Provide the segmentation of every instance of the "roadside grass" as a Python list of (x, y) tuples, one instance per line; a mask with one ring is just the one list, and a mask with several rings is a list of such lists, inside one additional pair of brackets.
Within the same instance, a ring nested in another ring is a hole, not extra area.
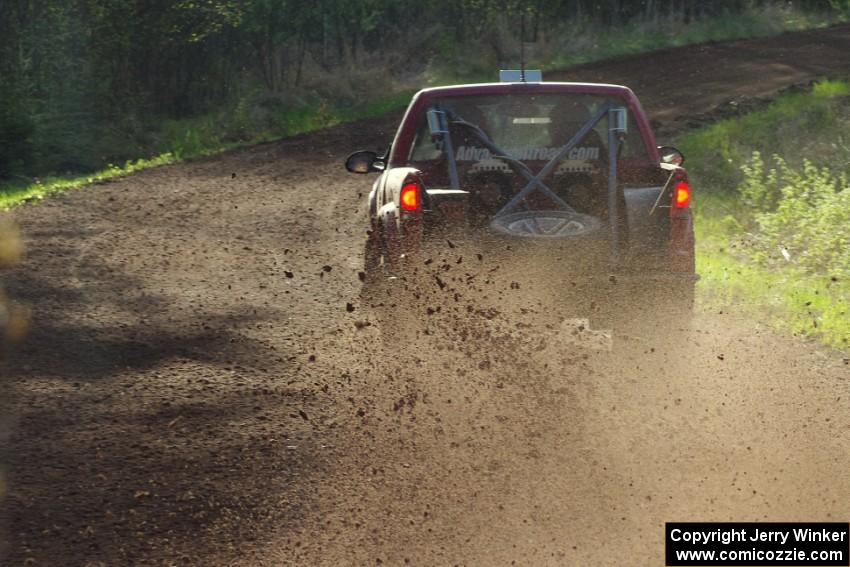
[[(850, 127), (850, 82), (826, 81), (815, 85), (811, 93), (796, 93), (779, 98), (764, 109), (683, 135), (677, 143), (688, 158), (689, 171), (696, 193), (697, 270), (702, 278), (698, 286), (700, 309), (710, 311), (733, 309), (764, 320), (782, 331), (810, 337), (837, 348), (850, 349), (850, 236), (850, 213), (844, 205), (849, 188), (845, 176), (850, 170), (850, 145), (846, 133)], [(824, 218), (829, 219), (825, 230), (786, 250), (786, 244)], [(753, 185), (773, 204), (754, 207)], [(829, 243), (827, 261), (815, 256), (823, 242)], [(785, 174), (779, 165), (784, 161), (789, 164)], [(760, 157), (773, 155), (782, 156), (779, 160)], [(842, 204), (840, 211), (828, 209)]]
[(169, 153), (177, 160), (190, 159), (214, 154), (233, 149), (276, 140), (367, 118), (374, 118), (403, 107), (408, 103), (415, 91), (407, 89), (378, 97), (357, 105), (335, 105), (325, 101), (301, 106), (271, 109), (265, 119), (267, 123), (261, 128), (242, 115), (241, 110), (178, 120), (167, 121), (163, 124), (161, 139), (158, 148), (163, 154)]
[[(0, 208), (6, 209), (19, 203), (60, 191), (127, 174), (146, 168), (214, 154), (233, 149), (271, 141), (360, 119), (376, 117), (405, 106), (414, 90), (408, 81), (402, 89), (388, 88), (385, 81), (374, 82), (381, 94), (359, 97), (370, 102), (356, 103), (332, 95), (340, 89), (334, 89), (332, 80), (325, 88), (326, 94), (312, 96), (300, 102), (278, 103), (262, 109), (246, 98), (231, 108), (181, 120), (166, 120), (148, 126), (144, 137), (148, 157), (124, 162), (123, 166), (110, 165), (88, 174), (60, 173), (37, 178), (0, 183)], [(743, 14), (729, 14), (685, 24), (680, 18), (640, 22), (609, 28), (585, 22), (541, 41), (541, 47), (530, 65), (550, 70), (662, 48), (704, 42), (773, 35), (784, 32), (825, 26), (848, 20), (846, 15), (811, 13), (779, 6), (769, 6), (758, 10), (751, 9)], [(414, 82), (430, 85), (447, 84), (458, 81), (490, 81), (501, 62), (491, 59), (492, 45), (476, 49), (444, 42), (438, 61), (451, 61), (450, 67), (435, 66)], [(137, 140), (123, 139), (120, 133), (104, 146), (117, 149), (118, 155), (138, 155), (143, 153)], [(122, 145), (136, 149), (121, 149)]]
[(677, 141), (678, 147), (687, 155), (689, 173), (698, 179), (701, 185), (715, 190), (732, 188), (744, 178), (740, 166), (756, 150), (765, 156), (780, 155), (793, 166), (799, 166), (804, 158), (812, 161), (817, 165), (828, 165), (842, 171), (850, 171), (850, 134), (844, 121), (840, 119), (850, 107), (850, 81), (826, 80), (814, 85), (811, 91), (785, 95), (771, 102), (767, 107), (733, 119), (725, 120), (686, 134)]
[(42, 199), (52, 194), (127, 175), (146, 169), (217, 154), (226, 151), (272, 141), (348, 122), (382, 116), (391, 111), (405, 106), (414, 92), (407, 90), (373, 100), (361, 105), (337, 108), (327, 106), (323, 108), (303, 107), (280, 112), (275, 116), (276, 128), (254, 133), (245, 132), (243, 136), (234, 135), (233, 129), (219, 120), (217, 116), (204, 116), (182, 120), (168, 121), (162, 124), (163, 140), (159, 146), (162, 151), (149, 158), (126, 162), (122, 165), (109, 165), (105, 168), (88, 174), (46, 176), (42, 178), (11, 181), (0, 185), (0, 210), (6, 210), (18, 204)]
[(128, 162), (121, 166), (111, 165), (104, 169), (90, 174), (71, 176), (50, 176), (40, 179), (6, 183), (0, 187), (0, 209), (6, 210), (15, 205), (34, 200), (40, 200), (52, 194), (63, 191), (83, 187), (87, 185), (130, 174), (142, 170), (175, 162), (174, 156), (168, 152), (149, 159), (141, 159), (134, 162)]
[(698, 309), (704, 312), (734, 311), (764, 321), (780, 331), (816, 339), (827, 345), (846, 350), (850, 347), (850, 280), (841, 277), (834, 281), (832, 275), (812, 273), (789, 267), (782, 269), (771, 269), (752, 262), (747, 253), (736, 240), (738, 225), (730, 217), (740, 205), (732, 194), (709, 194), (700, 195), (696, 221), (697, 259), (697, 271), (701, 277), (697, 287), (698, 295)]

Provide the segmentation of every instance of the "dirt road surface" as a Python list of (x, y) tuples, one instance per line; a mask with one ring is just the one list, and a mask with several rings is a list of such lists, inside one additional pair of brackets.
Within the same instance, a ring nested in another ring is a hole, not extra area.
[[(5, 443), (2, 566), (257, 565), (662, 565), (664, 521), (849, 520), (850, 516), (850, 370), (842, 356), (799, 339), (778, 337), (732, 311), (699, 315), (691, 333), (658, 345), (648, 336), (613, 357), (570, 350), (496, 318), (434, 319), (432, 339), (422, 345), (382, 340), (360, 298), (365, 195), (372, 180), (343, 174), (341, 162), (350, 149), (380, 147), (389, 140), (398, 117), (348, 125), (191, 163), (164, 167), (54, 197), (13, 211), (27, 239), (28, 260), (5, 278), (11, 295), (32, 305), (34, 321), (29, 339), (6, 366), (2, 394), (12, 407), (13, 429)], [(557, 77), (630, 84), (660, 126), (680, 125), (737, 97), (767, 97), (792, 84), (850, 73), (850, 26), (764, 39), (675, 49), (581, 67)], [(505, 331), (464, 333), (492, 325)], [(514, 307), (526, 300), (515, 290)]]

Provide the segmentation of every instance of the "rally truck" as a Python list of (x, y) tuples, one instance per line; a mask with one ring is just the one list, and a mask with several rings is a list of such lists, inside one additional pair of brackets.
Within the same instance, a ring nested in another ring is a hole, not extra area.
[[(363, 150), (352, 153), (344, 165), (353, 174), (379, 173), (368, 196), (369, 227), (364, 268), (366, 284), (396, 298), (388, 304), (401, 312), (416, 308), (410, 283), (436, 284), (436, 292), (458, 292), (446, 282), (495, 281), (494, 271), (517, 293), (537, 293), (545, 287), (548, 299), (571, 314), (605, 326), (652, 321), (649, 328), (686, 321), (692, 308), (695, 281), (694, 240), (690, 187), (682, 153), (670, 146), (658, 146), (648, 119), (632, 89), (620, 85), (542, 81), (537, 72), (502, 72), (502, 82), (426, 88), (413, 96), (390, 146), (383, 152)], [(454, 279), (433, 271), (437, 264), (451, 265), (448, 254), (467, 259)]]

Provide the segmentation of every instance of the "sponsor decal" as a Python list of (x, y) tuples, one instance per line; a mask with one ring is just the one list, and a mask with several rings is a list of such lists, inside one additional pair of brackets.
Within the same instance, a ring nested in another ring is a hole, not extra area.
[[(567, 173), (594, 173), (598, 171), (598, 167), (591, 162), (583, 160), (564, 160), (559, 165), (555, 171), (555, 175)], [(506, 162), (498, 159), (488, 159), (476, 162), (471, 168), (469, 172), (473, 173), (491, 171), (498, 171), (506, 173), (510, 173), (512, 170)]]
[[(561, 149), (560, 147), (537, 147), (535, 148), (522, 148), (505, 150), (508, 156), (521, 161), (548, 161), (554, 158)], [(492, 155), (488, 149), (469, 146), (459, 146), (454, 159), (459, 162), (464, 161), (483, 161), (491, 159)], [(574, 147), (567, 155), (565, 159), (572, 160), (599, 160), (600, 152), (600, 147)]]

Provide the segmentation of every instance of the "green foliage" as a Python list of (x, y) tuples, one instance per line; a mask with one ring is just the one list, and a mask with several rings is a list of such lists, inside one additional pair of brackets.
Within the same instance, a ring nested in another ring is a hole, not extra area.
[(779, 271), (743, 260), (728, 248), (728, 243), (705, 241), (705, 235), (700, 233), (700, 251), (697, 268), (701, 278), (698, 284), (698, 296), (701, 309), (714, 312), (732, 310), (750, 316), (755, 320), (768, 322), (780, 330), (817, 339), (830, 346), (846, 349), (850, 348), (850, 280), (835, 280), (830, 276), (798, 272), (792, 269)]
[(751, 234), (738, 221), (741, 204), (734, 192), (700, 195), (695, 237), (698, 245), (697, 270), (701, 277), (698, 286), (699, 307), (708, 311), (736, 311), (750, 316), (754, 319), (768, 322), (782, 331), (815, 338), (828, 345), (845, 349), (850, 348), (850, 278), (838, 276), (830, 273), (805, 271), (792, 262), (766, 264), (752, 260)]
[[(33, 145), (32, 138), (34, 126), (15, 98), (13, 93), (0, 91), (0, 179), (12, 177), (28, 170), (32, 163), (33, 157)], [(0, 84), (0, 89), (4, 88)]]
[(829, 0), (829, 4), (831, 9), (836, 12), (843, 14), (846, 16), (850, 16), (850, 0)]
[(40, 200), (51, 194), (62, 191), (81, 188), (91, 184), (105, 181), (149, 168), (173, 163), (175, 159), (173, 155), (166, 153), (147, 160), (141, 159), (132, 162), (128, 161), (122, 166), (110, 165), (105, 169), (91, 173), (87, 175), (54, 177), (50, 176), (30, 182), (11, 182), (3, 186), (0, 192), (0, 210), (6, 210), (18, 204), (34, 200)]
[(572, 22), (560, 33), (555, 35), (556, 40), (544, 48), (544, 59), (534, 64), (540, 64), (545, 68), (557, 69), (572, 65), (621, 56), (644, 51), (715, 41), (727, 41), (744, 38), (769, 36), (783, 32), (822, 26), (834, 21), (834, 17), (818, 12), (807, 12), (794, 8), (792, 4), (770, 4), (756, 8), (715, 12), (710, 18), (688, 18), (684, 12), (674, 10), (635, 22), (627, 26), (611, 28), (594, 21)]
[(717, 190), (730, 190), (743, 180), (743, 172), (740, 166), (755, 151), (760, 151), (762, 155), (780, 155), (795, 167), (800, 166), (804, 158), (820, 165), (830, 165), (844, 171), (850, 166), (850, 136), (848, 132), (846, 118), (850, 110), (850, 81), (824, 81), (816, 84), (810, 92), (785, 95), (764, 108), (733, 119), (721, 121), (699, 130), (687, 133), (676, 143), (688, 158), (688, 170), (702, 186)]
[[(335, 123), (371, 99), (384, 99), (399, 91), (398, 85), (491, 79), (495, 68), (517, 62), (519, 42), (518, 15), (525, 14), (526, 35), (538, 45), (530, 60), (548, 68), (670, 45), (770, 33), (813, 26), (847, 17), (845, 0), (795, 0), (791, 2), (668, 0), (547, 0), (530, 4), (513, 0), (381, 0), (304, 2), (297, 0), (20, 0), (0, 3), (0, 137), (0, 179), (21, 175), (94, 171), (106, 164), (167, 151), (186, 157), (252, 139), (260, 140)], [(7, 98), (17, 101), (10, 111)]]
[(772, 156), (773, 167), (767, 169), (759, 153), (754, 151), (752, 160), (743, 167), (745, 178), (739, 188), (743, 203), (753, 211), (755, 241), (750, 255), (757, 261), (769, 265), (781, 265), (785, 262), (807, 272), (846, 277), (850, 276), (850, 186), (846, 173), (835, 174), (827, 167), (818, 168), (805, 158), (800, 169), (791, 168), (781, 156)]
[(0, 186), (0, 211), (21, 203), (33, 200), (39, 200), (53, 193), (107, 180), (145, 169), (203, 156), (260, 142), (276, 139), (283, 135), (293, 135), (340, 123), (385, 115), (389, 111), (405, 106), (413, 93), (409, 91), (402, 91), (355, 106), (337, 107), (329, 105), (319, 109), (297, 107), (288, 111), (281, 109), (275, 118), (276, 125), (274, 130), (262, 130), (249, 134), (233, 129), (224, 116), (206, 116), (164, 122), (157, 134), (159, 153), (151, 158), (125, 162), (123, 166), (110, 165), (104, 169), (83, 175), (71, 175), (49, 176), (31, 181), (10, 181)]
[(159, 134), (161, 141), (157, 146), (160, 151), (171, 154), (178, 160), (191, 158), (201, 155), (210, 148), (218, 148), (222, 146), (221, 135), (218, 126), (219, 125), (214, 116), (204, 116), (204, 117), (176, 120), (169, 120), (163, 121)]
[(785, 330), (816, 337), (830, 345), (847, 348), (850, 341), (850, 198), (850, 145), (846, 143), (850, 120), (850, 82), (828, 81), (815, 85), (810, 93), (787, 94), (763, 109), (736, 119), (728, 120), (685, 135), (677, 144), (685, 150), (696, 194), (697, 269), (702, 277), (699, 289), (704, 308), (721, 309), (734, 305), (755, 315), (767, 313), (772, 322)]

